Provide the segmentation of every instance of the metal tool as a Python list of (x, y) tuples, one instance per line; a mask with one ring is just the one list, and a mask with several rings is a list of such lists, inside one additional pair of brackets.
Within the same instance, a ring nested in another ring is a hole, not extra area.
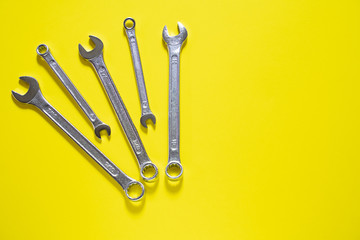
[[(126, 18), (124, 21), (124, 28), (126, 32), (131, 52), (132, 59), (136, 78), (141, 105), (142, 112), (140, 121), (143, 126), (147, 129), (146, 120), (151, 119), (154, 125), (156, 123), (156, 119), (153, 113), (151, 112), (148, 99), (147, 94), (142, 68), (139, 52), (139, 50), (136, 38), (135, 31), (135, 20), (132, 18)], [(132, 27), (127, 27), (126, 24), (127, 20), (132, 22)]]
[(72, 96), (92, 123), (93, 127), (95, 131), (95, 135), (99, 138), (101, 138), (100, 131), (106, 130), (109, 136), (111, 134), (111, 130), (109, 126), (104, 123), (98, 118), (85, 100), (77, 89), (63, 70), (56, 61), (50, 52), (48, 46), (44, 44), (40, 44), (36, 50), (38, 55), (42, 57), (47, 63), (57, 76)]
[(91, 62), (99, 77), (105, 89), (115, 111), (122, 127), (129, 142), (137, 159), (140, 169), (140, 173), (142, 177), (145, 181), (150, 181), (155, 179), (158, 174), (157, 167), (152, 163), (147, 154), (137, 131), (123, 102), (103, 60), (103, 44), (101, 40), (94, 36), (89, 36), (91, 40), (95, 45), (95, 48), (91, 51), (87, 52), (79, 43), (79, 52), (81, 56)]
[[(170, 180), (177, 180), (182, 176), (183, 170), (180, 160), (179, 151), (179, 129), (180, 125), (179, 112), (179, 87), (180, 69), (179, 67), (180, 53), (183, 42), (186, 40), (188, 34), (186, 29), (179, 21), (178, 23), (179, 34), (175, 36), (169, 36), (167, 26), (164, 27), (162, 35), (163, 35), (163, 39), (167, 44), (169, 55), (169, 157), (167, 166), (165, 171)], [(175, 175), (171, 174), (169, 170), (174, 169)]]
[[(124, 173), (113, 163), (69, 122), (54, 108), (53, 108), (43, 96), (40, 90), (39, 85), (36, 79), (26, 76), (24, 76), (19, 78), (29, 84), (29, 89), (26, 94), (22, 95), (16, 92), (12, 91), (13, 97), (17, 100), (23, 103), (32, 104), (38, 108), (58, 126), (76, 143), (91, 157), (107, 172), (119, 183), (124, 190), (126, 195), (130, 200), (134, 201), (138, 200), (142, 198), (144, 194), (144, 186), (139, 182), (131, 178)], [(131, 197), (129, 194), (129, 190), (135, 185), (140, 186), (142, 190), (140, 194), (135, 197)]]

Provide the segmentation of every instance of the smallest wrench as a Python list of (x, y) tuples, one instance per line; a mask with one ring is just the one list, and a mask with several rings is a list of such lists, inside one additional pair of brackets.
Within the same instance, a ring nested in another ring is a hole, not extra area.
[(56, 61), (50, 52), (48, 46), (44, 44), (40, 44), (36, 50), (38, 55), (42, 57), (47, 63), (63, 84), (81, 108), (91, 122), (95, 131), (95, 135), (99, 138), (101, 138), (100, 131), (105, 130), (110, 137), (111, 131), (109, 126), (101, 121), (96, 115), (80, 93), (63, 70)]
[[(143, 126), (147, 129), (146, 121), (150, 118), (155, 125), (156, 121), (155, 115), (151, 112), (148, 99), (147, 94), (142, 68), (138, 46), (135, 33), (135, 20), (132, 18), (126, 18), (123, 23), (129, 44), (135, 73), (138, 89), (140, 99), (141, 103), (141, 108), (142, 112), (140, 121)], [(130, 28), (125, 24), (129, 21), (133, 22)]]
[[(145, 192), (143, 184), (129, 177), (123, 172), (82, 134), (69, 122), (46, 100), (42, 94), (37, 80), (31, 77), (23, 76), (19, 79), (29, 84), (29, 90), (23, 95), (13, 91), (12, 94), (15, 99), (22, 103), (33, 105), (39, 109), (48, 117), (60, 128), (94, 160), (117, 182), (118, 182), (125, 192), (126, 195), (130, 200), (135, 201), (139, 200), (143, 197)], [(134, 186), (140, 187), (141, 191), (133, 191), (137, 195), (135, 196), (131, 193)]]

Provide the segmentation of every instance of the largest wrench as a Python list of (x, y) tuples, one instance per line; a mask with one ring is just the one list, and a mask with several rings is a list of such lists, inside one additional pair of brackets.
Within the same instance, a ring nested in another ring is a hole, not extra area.
[[(136, 156), (140, 169), (140, 173), (142, 177), (145, 181), (150, 181), (155, 179), (158, 173), (157, 167), (151, 162), (147, 154), (137, 131), (122, 100), (116, 87), (112, 79), (104, 62), (103, 57), (103, 45), (102, 41), (98, 38), (94, 36), (89, 36), (91, 40), (95, 45), (95, 48), (91, 51), (87, 52), (79, 43), (79, 52), (82, 57), (90, 61), (95, 69), (105, 89), (115, 111), (117, 115), (122, 127), (133, 150)], [(144, 173), (149, 169), (148, 173)], [(150, 173), (150, 176), (146, 176)]]
[[(32, 77), (23, 76), (19, 78), (29, 84), (29, 88), (28, 92), (24, 96), (12, 91), (13, 97), (17, 100), (23, 103), (32, 104), (38, 108), (58, 126), (74, 141), (91, 157), (107, 172), (119, 183), (124, 190), (128, 198), (133, 201), (138, 200), (143, 197), (144, 193), (144, 186), (139, 182), (129, 177), (124, 173), (113, 163), (69, 122), (54, 108), (51, 106), (43, 96), (40, 90), (38, 82)], [(137, 185), (141, 187), (141, 193), (135, 197), (131, 197), (129, 194), (129, 190), (133, 185)]]
[[(163, 38), (167, 45), (169, 53), (169, 157), (167, 166), (165, 171), (170, 180), (177, 180), (182, 176), (183, 170), (180, 160), (179, 151), (179, 130), (180, 126), (179, 111), (179, 86), (180, 70), (179, 65), (180, 55), (180, 51), (183, 43), (186, 39), (188, 34), (186, 29), (179, 21), (178, 23), (179, 34), (175, 36), (169, 36), (167, 26), (164, 27), (163, 32)], [(172, 167), (175, 170), (172, 174)]]

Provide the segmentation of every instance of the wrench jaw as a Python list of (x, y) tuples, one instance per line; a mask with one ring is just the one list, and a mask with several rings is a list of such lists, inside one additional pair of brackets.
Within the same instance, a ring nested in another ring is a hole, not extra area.
[(166, 45), (182, 45), (182, 44), (186, 39), (188, 34), (186, 28), (179, 22), (178, 21), (178, 26), (179, 34), (175, 36), (170, 36), (168, 32), (167, 26), (164, 27), (162, 35), (163, 36), (163, 40), (168, 44)]
[(100, 132), (103, 130), (107, 130), (106, 131), (109, 137), (111, 135), (111, 131), (110, 127), (106, 124), (101, 122), (101, 123), (95, 126), (94, 127), (95, 134), (100, 140), (101, 138)]
[[(145, 190), (143, 184), (137, 181), (132, 181), (124, 188), (126, 196), (132, 201), (139, 201), (144, 196)], [(134, 189), (134, 188), (138, 188), (138, 189)], [(139, 190), (142, 191), (140, 193)], [(139, 186), (141, 188), (139, 189)], [(132, 193), (133, 191), (134, 193), (134, 194)]]
[[(176, 180), (180, 180), (182, 176), (183, 172), (183, 168), (180, 162), (180, 160), (175, 160), (177, 161), (171, 160), (173, 161), (169, 161), (166, 167), (166, 168), (165, 172), (170, 181), (171, 180), (176, 181)], [(176, 174), (173, 174), (174, 173)]]
[(79, 46), (79, 52), (82, 57), (89, 60), (93, 58), (97, 57), (102, 54), (103, 49), (103, 45), (102, 41), (98, 38), (94, 36), (90, 35), (90, 40), (95, 44), (95, 48), (94, 49), (90, 51), (86, 51), (82, 45), (80, 43)]
[(36, 79), (28, 76), (21, 76), (19, 79), (29, 84), (29, 88), (27, 92), (23, 95), (13, 91), (12, 92), (13, 97), (20, 102), (25, 103), (29, 103), (34, 99), (38, 92), (41, 92), (39, 86), (39, 85)]
[[(158, 170), (156, 166), (156, 165), (151, 162), (147, 162), (147, 163), (141, 165), (141, 169), (140, 171), (142, 179), (147, 182), (151, 182), (155, 181), (158, 175)], [(151, 176), (148, 176), (149, 175)]]
[(147, 128), (147, 124), (146, 123), (148, 119), (152, 119), (151, 120), (154, 126), (156, 123), (156, 119), (155, 115), (151, 112), (150, 113), (146, 113), (141, 116), (140, 121), (143, 127)]

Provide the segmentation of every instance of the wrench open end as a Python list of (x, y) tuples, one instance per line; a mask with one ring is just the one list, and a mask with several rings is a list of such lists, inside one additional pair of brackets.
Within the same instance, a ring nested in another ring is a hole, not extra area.
[(95, 47), (94, 49), (90, 51), (86, 51), (82, 45), (80, 43), (79, 46), (79, 52), (82, 57), (86, 59), (91, 59), (100, 55), (101, 54), (102, 54), (103, 49), (103, 45), (102, 41), (98, 38), (94, 36), (91, 35), (89, 36), (91, 40), (95, 45)]
[(155, 164), (154, 164), (150, 162), (145, 164), (144, 164), (141, 168), (140, 174), (141, 172), (141, 177), (147, 182), (151, 182), (155, 180), (158, 175), (158, 170)]
[(36, 79), (28, 76), (23, 76), (19, 78), (19, 79), (29, 84), (29, 88), (26, 94), (22, 95), (16, 92), (12, 91), (12, 94), (14, 98), (20, 102), (25, 103), (29, 103), (36, 95), (40, 90), (39, 85)]
[(186, 39), (188, 34), (186, 29), (183, 25), (182, 23), (178, 22), (178, 26), (179, 34), (175, 36), (170, 36), (168, 32), (167, 26), (164, 27), (163, 32), (163, 38), (165, 42), (169, 45), (173, 45), (182, 44), (185, 40)]
[(144, 195), (145, 191), (143, 184), (137, 181), (133, 181), (128, 184), (125, 190), (126, 196), (132, 201), (137, 201), (141, 199)]
[(179, 180), (181, 177), (183, 173), (183, 169), (181, 163), (176, 161), (172, 161), (174, 162), (169, 162), (167, 166), (165, 171), (167, 176), (168, 176), (169, 180)]
[(156, 118), (155, 115), (151, 113), (147, 113), (147, 114), (142, 115), (140, 119), (140, 121), (143, 127), (147, 128), (147, 120), (151, 119), (152, 122), (155, 126), (156, 122)]
[(98, 124), (95, 128), (95, 134), (100, 140), (101, 138), (100, 132), (103, 130), (107, 130), (106, 131), (109, 137), (111, 135), (111, 131), (110, 127), (106, 124), (105, 123), (102, 123)]

